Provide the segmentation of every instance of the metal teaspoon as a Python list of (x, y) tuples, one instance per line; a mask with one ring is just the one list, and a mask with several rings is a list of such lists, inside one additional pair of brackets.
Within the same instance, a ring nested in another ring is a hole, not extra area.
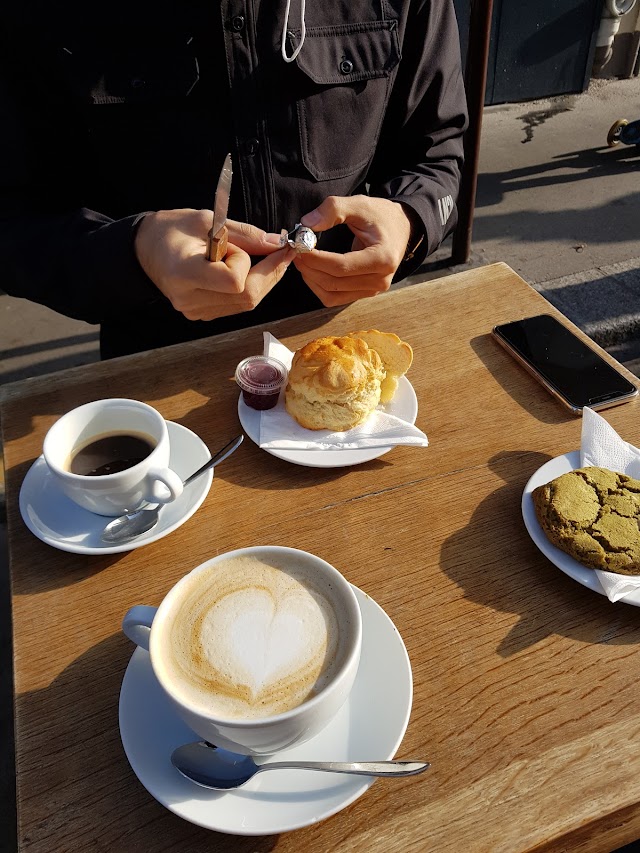
[(263, 771), (275, 769), (303, 769), (371, 776), (400, 777), (419, 774), (431, 767), (428, 762), (391, 760), (374, 762), (301, 762), (293, 761), (275, 762), (262, 765), (256, 764), (252, 757), (236, 753), (216, 747), (204, 741), (187, 743), (175, 749), (171, 757), (172, 764), (184, 776), (200, 786), (216, 790), (225, 790), (237, 788), (245, 784), (255, 775)]
[[(158, 520), (162, 504), (158, 506), (145, 508), (124, 514), (114, 519), (107, 524), (101, 536), (102, 541), (109, 544), (125, 543), (134, 539), (138, 536), (154, 527)], [(241, 434), (226, 445), (200, 468), (183, 481), (184, 487), (211, 468), (228, 458), (240, 445), (245, 437)]]

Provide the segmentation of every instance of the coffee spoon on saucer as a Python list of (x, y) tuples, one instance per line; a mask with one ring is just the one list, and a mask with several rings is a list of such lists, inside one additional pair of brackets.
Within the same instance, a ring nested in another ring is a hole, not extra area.
[(310, 762), (288, 761), (259, 764), (250, 756), (235, 753), (215, 746), (203, 740), (182, 745), (174, 750), (171, 757), (172, 764), (181, 774), (193, 782), (203, 787), (215, 790), (228, 790), (242, 786), (258, 773), (268, 770), (281, 769), (297, 770), (303, 769), (371, 776), (402, 777), (422, 773), (430, 767), (429, 762), (392, 760), (372, 762)]
[[(160, 510), (163, 505), (158, 505), (153, 507), (148, 507), (124, 514), (114, 519), (107, 524), (101, 536), (102, 541), (109, 544), (116, 544), (125, 543), (132, 540), (151, 529), (157, 524)], [(204, 473), (229, 457), (240, 445), (245, 437), (241, 434), (226, 445), (202, 466), (183, 481), (183, 487), (187, 485)]]

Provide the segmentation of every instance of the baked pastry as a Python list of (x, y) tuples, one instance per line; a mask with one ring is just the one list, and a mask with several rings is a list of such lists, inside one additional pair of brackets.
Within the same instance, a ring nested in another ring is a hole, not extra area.
[(543, 530), (550, 541), (585, 566), (626, 575), (640, 575), (640, 481), (602, 467), (586, 467), (569, 472), (533, 490), (532, 496), (537, 518)]
[(399, 338), (396, 334), (384, 332), (373, 329), (364, 331), (350, 332), (348, 336), (362, 339), (373, 349), (378, 353), (382, 361), (386, 374), (382, 382), (380, 402), (384, 404), (392, 399), (398, 387), (398, 379), (407, 372), (413, 361), (413, 352), (411, 346)]
[(288, 412), (303, 427), (314, 430), (327, 429), (334, 431), (345, 431), (362, 423), (373, 411), (380, 401), (381, 384), (385, 377), (385, 372), (380, 356), (363, 339), (346, 337), (321, 337), (308, 343), (294, 354), (285, 392), (285, 405)]

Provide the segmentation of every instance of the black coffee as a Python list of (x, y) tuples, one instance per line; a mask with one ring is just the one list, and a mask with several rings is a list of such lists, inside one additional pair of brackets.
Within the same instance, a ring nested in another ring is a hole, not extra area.
[(132, 467), (147, 457), (154, 450), (155, 442), (151, 437), (142, 434), (126, 433), (109, 433), (96, 438), (73, 453), (69, 467), (71, 473), (89, 476), (101, 476), (116, 473)]

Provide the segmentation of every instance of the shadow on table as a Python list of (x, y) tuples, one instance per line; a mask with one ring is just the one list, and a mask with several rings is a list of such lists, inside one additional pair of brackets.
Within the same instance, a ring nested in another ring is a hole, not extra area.
[(550, 424), (558, 424), (577, 419), (542, 386), (537, 380), (515, 361), (489, 333), (473, 338), (470, 343), (475, 353), (506, 393), (510, 397), (538, 421)]
[[(48, 687), (21, 695), (17, 699), (16, 727), (19, 737), (18, 755), (21, 768), (22, 818), (26, 825), (19, 837), (26, 848), (31, 842), (36, 850), (66, 849), (68, 845), (76, 849), (135, 850), (182, 849), (190, 853), (228, 851), (231, 845), (229, 836), (192, 825), (164, 809), (139, 783), (129, 765), (121, 743), (118, 722), (118, 705), (121, 682), (132, 652), (132, 645), (122, 634), (116, 634), (93, 646), (69, 665)], [(267, 853), (277, 845), (277, 835), (251, 838), (233, 837), (233, 853)]]
[[(359, 475), (365, 473), (374, 477), (387, 466), (394, 464), (393, 456), (383, 456), (366, 462), (336, 467), (323, 467), (295, 464), (275, 457), (260, 449), (254, 448), (249, 466), (245, 466), (242, 471), (238, 471), (234, 481), (245, 489), (251, 489), (288, 492), (311, 488), (352, 476), (356, 468)], [(251, 440), (245, 439), (245, 444)], [(320, 455), (323, 451), (317, 451)]]
[[(12, 593), (17, 596), (37, 594), (79, 583), (88, 579), (127, 557), (129, 552), (89, 554), (67, 553), (64, 561), (60, 562), (60, 550), (40, 541), (26, 528), (17, 505), (18, 499), (16, 494), (15, 505), (9, 507), (12, 524), (24, 527), (24, 536), (14, 537), (14, 562), (23, 551), (31, 567), (29, 572), (14, 572), (12, 579)], [(289, 491), (307, 489), (351, 475), (354, 467), (322, 468), (300, 466), (276, 459), (253, 445), (248, 438), (234, 454), (235, 465), (220, 465), (220, 473), (216, 470), (211, 490), (205, 501), (215, 500), (215, 488), (224, 480), (249, 490), (254, 489), (268, 493), (282, 490)], [(383, 467), (394, 463), (383, 458), (358, 465), (358, 470), (374, 477)], [(13, 482), (21, 483), (35, 460), (30, 460), (10, 469)], [(199, 524), (198, 510), (186, 523), (192, 525)], [(149, 542), (144, 548), (153, 548), (155, 543)]]
[(506, 658), (534, 645), (553, 634), (592, 644), (638, 644), (638, 612), (635, 607), (620, 603), (613, 604), (604, 596), (582, 586), (541, 555), (526, 533), (520, 507), (523, 490), (530, 476), (551, 457), (545, 454), (525, 451), (504, 451), (490, 459), (490, 468), (502, 477), (506, 484), (479, 503), (467, 525), (444, 541), (441, 552), (441, 566), (448, 576), (463, 589), (468, 599), (500, 612), (519, 614), (521, 618), (499, 644), (497, 652)]
[[(102, 571), (124, 556), (127, 552), (94, 556), (72, 553), (68, 553), (63, 563), (59, 563), (60, 551), (45, 543), (38, 541), (34, 535), (26, 529), (17, 507), (8, 507), (13, 525), (24, 525), (24, 537), (16, 537), (13, 549), (14, 561), (23, 549), (28, 549), (30, 563), (38, 569), (27, 573), (13, 572), (11, 591), (13, 595), (26, 595), (35, 594), (81, 582)], [(22, 482), (34, 460), (30, 460), (11, 469), (11, 474), (18, 482)]]
[[(231, 418), (237, 425), (237, 405), (239, 390), (234, 378), (236, 364), (226, 353), (207, 349), (209, 340), (215, 346), (218, 336), (199, 338), (174, 346), (170, 345), (137, 353), (132, 357), (122, 357), (51, 373), (49, 383), (37, 382), (31, 387), (9, 387), (6, 392), (9, 407), (14, 405), (13, 395), (26, 394), (31, 419), (20, 418), (20, 429), (16, 423), (6, 424), (5, 441), (9, 442), (30, 434), (35, 420), (48, 416), (59, 416), (76, 406), (99, 397), (128, 397), (145, 401), (164, 412), (167, 400), (178, 398), (187, 390), (199, 398), (199, 404), (187, 407), (174, 419), (196, 432), (215, 450), (219, 424), (226, 424)], [(231, 348), (241, 339), (243, 354), (248, 355), (263, 351), (263, 330), (271, 330), (277, 335), (282, 324), (286, 324), (288, 338), (300, 335), (321, 336), (347, 306), (339, 306), (331, 309), (323, 308), (262, 325), (251, 326), (227, 333), (226, 340)], [(210, 369), (209, 362), (217, 358), (216, 369)], [(185, 359), (193, 363), (189, 370), (184, 369)], [(214, 389), (217, 396), (215, 406), (211, 405)], [(221, 434), (219, 446), (226, 442)]]

